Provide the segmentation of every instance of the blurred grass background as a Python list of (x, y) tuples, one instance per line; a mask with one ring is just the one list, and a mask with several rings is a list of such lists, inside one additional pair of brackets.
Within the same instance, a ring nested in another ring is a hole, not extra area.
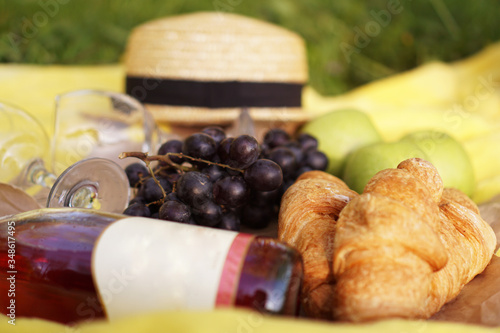
[(0, 0), (0, 63), (62, 64), (105, 64), (118, 62), (124, 51), (128, 35), (133, 27), (151, 19), (196, 11), (225, 11), (254, 17), (277, 24), (292, 30), (304, 37), (307, 45), (311, 85), (322, 94), (329, 95), (339, 94), (362, 84), (399, 72), (410, 69), (432, 60), (453, 61), (469, 56), (491, 43), (500, 40), (499, 4), (497, 0), (480, 0), (461, 2), (450, 0), (340, 0), (336, 1), (316, 0), (281, 0), (277, 1), (257, 0), (120, 0)]

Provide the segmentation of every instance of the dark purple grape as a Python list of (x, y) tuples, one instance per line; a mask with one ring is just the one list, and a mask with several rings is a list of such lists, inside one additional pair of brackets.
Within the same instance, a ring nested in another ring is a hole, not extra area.
[(253, 136), (245, 135), (241, 135), (234, 139), (230, 146), (229, 155), (229, 159), (228, 164), (232, 167), (240, 169), (245, 169), (257, 160), (260, 154), (260, 147), (258, 142)]
[(151, 218), (158, 219), (159, 217), (159, 212), (157, 211), (151, 214)]
[(280, 193), (279, 189), (275, 189), (277, 190), (269, 191), (260, 191), (252, 190), (250, 195), (249, 202), (251, 205), (258, 206), (269, 206), (279, 202), (280, 197)]
[[(179, 140), (173, 139), (169, 140), (162, 144), (158, 150), (158, 155), (165, 155), (168, 153), (182, 153), (183, 142)], [(169, 156), (170, 160), (175, 163), (179, 164), (183, 164), (183, 159), (177, 156)], [(167, 163), (160, 161), (160, 165), (166, 167)]]
[(226, 173), (229, 175), (233, 176), (237, 176), (242, 175), (241, 171), (239, 170), (235, 170), (227, 168), (226, 169)]
[(247, 202), (249, 195), (249, 188), (246, 182), (242, 176), (227, 176), (218, 180), (214, 183), (213, 190), (214, 201), (220, 205), (224, 205), (230, 207), (238, 207), (243, 205)]
[(303, 160), (305, 156), (303, 148), (302, 148), (298, 142), (292, 141), (294, 142), (290, 142), (283, 147), (286, 147), (287, 148), (294, 154), (295, 158), (297, 164), (300, 164)]
[(181, 202), (181, 200), (180, 200), (175, 192), (170, 192), (172, 193), (168, 193), (165, 199), (165, 201), (176, 201)]
[(156, 177), (157, 179), (160, 183), (166, 194), (172, 192), (173, 188), (173, 187), (170, 181), (167, 179), (163, 177)]
[(191, 216), (191, 212), (188, 206), (178, 201), (170, 200), (162, 204), (159, 210), (159, 218), (165, 220), (185, 223), (189, 222)]
[(128, 206), (123, 212), (123, 214), (131, 216), (150, 217), (151, 213), (150, 209), (146, 205), (142, 203), (137, 202)]
[(227, 175), (227, 173), (224, 168), (217, 165), (210, 165), (208, 166), (202, 170), (202, 173), (207, 175), (210, 179), (213, 183), (214, 182), (226, 175)]
[(219, 157), (221, 162), (225, 164), (230, 160), (229, 154), (231, 145), (234, 140), (234, 138), (232, 137), (228, 137), (221, 142), (217, 150), (217, 154)]
[(269, 159), (277, 163), (282, 169), (283, 177), (287, 178), (293, 175), (298, 165), (294, 154), (289, 148), (283, 147), (275, 147), (270, 153), (270, 157)]
[(199, 225), (213, 227), (220, 223), (222, 216), (222, 208), (214, 202), (210, 200), (205, 200), (201, 205), (197, 205), (197, 207), (190, 207), (195, 220)]
[(221, 127), (217, 126), (210, 126), (205, 128), (200, 131), (212, 137), (214, 140), (217, 146), (226, 138), (226, 134), (224, 130)]
[[(216, 163), (221, 163), (221, 160), (219, 156), (217, 155), (219, 154), (215, 154), (210, 161)], [(208, 165), (210, 165), (209, 163)]]
[(241, 214), (241, 224), (253, 229), (261, 229), (267, 227), (275, 215), (272, 207), (265, 207), (259, 206), (247, 205), (243, 207)]
[(250, 187), (256, 190), (261, 191), (271, 191), (275, 190), (279, 188), (283, 180), (283, 176), (282, 171), (279, 165), (272, 161), (267, 159), (259, 159), (248, 168), (244, 171), (244, 178)]
[(260, 146), (261, 153), (259, 158), (269, 158), (269, 154), (271, 150), (271, 148), (265, 143), (261, 143)]
[(127, 176), (129, 183), (130, 187), (135, 187), (139, 185), (141, 181), (150, 176), (149, 170), (148, 169), (144, 163), (138, 162), (137, 163), (133, 163), (125, 167), (125, 172)]
[(146, 200), (141, 196), (140, 195), (136, 195), (135, 197), (130, 200), (128, 204), (129, 206), (135, 203), (139, 203), (144, 204), (146, 203)]
[[(161, 189), (158, 185), (153, 177), (150, 177), (142, 184), (139, 190), (139, 195), (143, 197), (146, 202), (149, 203), (157, 201), (163, 198), (163, 193)], [(156, 177), (166, 194), (172, 191), (172, 186), (167, 179), (160, 177)]]
[(231, 211), (228, 211), (223, 213), (220, 223), (217, 226), (217, 228), (226, 230), (239, 231), (240, 231), (241, 226), (241, 222), (238, 216), (235, 212)]
[(183, 145), (182, 150), (184, 154), (195, 158), (199, 158), (205, 160), (211, 160), (216, 152), (216, 143), (214, 139), (210, 136), (204, 133), (195, 133), (186, 138)]
[(195, 207), (201, 205), (204, 201), (211, 200), (213, 196), (212, 192), (213, 188), (212, 183), (207, 175), (197, 171), (192, 171), (184, 174), (178, 180), (176, 185), (176, 189), (177, 197), (182, 201), (191, 207)]
[(282, 146), (286, 144), (290, 141), (290, 136), (287, 132), (282, 129), (276, 128), (268, 130), (264, 136), (263, 143), (267, 145), (272, 149), (272, 148)]
[(155, 171), (155, 175), (159, 177), (165, 178), (170, 184), (174, 184), (179, 178), (181, 176), (177, 169), (175, 168), (166, 167), (162, 167)]
[(318, 145), (318, 143), (317, 139), (312, 136), (311, 135), (306, 133), (303, 133), (299, 135), (297, 139), (298, 143), (300, 144), (304, 151), (306, 151), (310, 149), (317, 149)]
[(310, 150), (306, 155), (304, 163), (305, 165), (310, 167), (315, 170), (319, 170), (323, 171), (327, 169), (328, 163), (328, 159), (326, 155), (320, 151), (314, 150)]

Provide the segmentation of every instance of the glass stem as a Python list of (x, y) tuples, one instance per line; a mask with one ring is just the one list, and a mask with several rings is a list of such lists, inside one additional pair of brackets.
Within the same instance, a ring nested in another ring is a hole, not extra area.
[(32, 184), (40, 185), (46, 188), (51, 188), (57, 178), (54, 174), (50, 173), (45, 167), (43, 161), (38, 159), (33, 161), (27, 169), (27, 175), (26, 179)]

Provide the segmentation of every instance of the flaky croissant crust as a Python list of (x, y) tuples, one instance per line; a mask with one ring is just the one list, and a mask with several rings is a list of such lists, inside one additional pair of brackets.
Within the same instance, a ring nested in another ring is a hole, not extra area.
[(335, 233), (335, 222), (345, 205), (358, 194), (350, 189), (339, 179), (326, 173), (312, 171), (302, 175), (286, 192), (283, 197), (279, 217), (278, 238), (285, 241), (296, 248), (302, 254), (304, 266), (303, 298), (302, 302), (304, 310), (308, 314), (317, 318), (331, 319), (331, 312), (334, 288), (334, 283), (332, 271), (333, 248), (332, 246)]
[(304, 174), (283, 196), (279, 220), (279, 238), (297, 248), (303, 254), (305, 275), (303, 290), (303, 303), (306, 314), (312, 317), (353, 321), (363, 321), (387, 318), (428, 318), (459, 293), (463, 286), (484, 269), (492, 257), (496, 240), (492, 228), (480, 217), (478, 208), (468, 197), (458, 190), (444, 188), (440, 177), (433, 165), (423, 159), (410, 159), (402, 162), (396, 169), (383, 170), (372, 178), (361, 195), (354, 193), (339, 179), (325, 173), (317, 172)]

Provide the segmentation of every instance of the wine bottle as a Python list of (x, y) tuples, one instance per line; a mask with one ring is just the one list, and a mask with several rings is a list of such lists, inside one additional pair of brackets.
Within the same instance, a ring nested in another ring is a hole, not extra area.
[(152, 311), (175, 310), (205, 310), (224, 306), (245, 307), (272, 314), (297, 315), (302, 277), (302, 259), (298, 252), (289, 246), (274, 239), (230, 231), (154, 219), (134, 217), (82, 209), (51, 209), (45, 208), (2, 218), (0, 222), (0, 268), (1, 312), (12, 318), (24, 316), (42, 318), (67, 324), (97, 318), (113, 319)]

